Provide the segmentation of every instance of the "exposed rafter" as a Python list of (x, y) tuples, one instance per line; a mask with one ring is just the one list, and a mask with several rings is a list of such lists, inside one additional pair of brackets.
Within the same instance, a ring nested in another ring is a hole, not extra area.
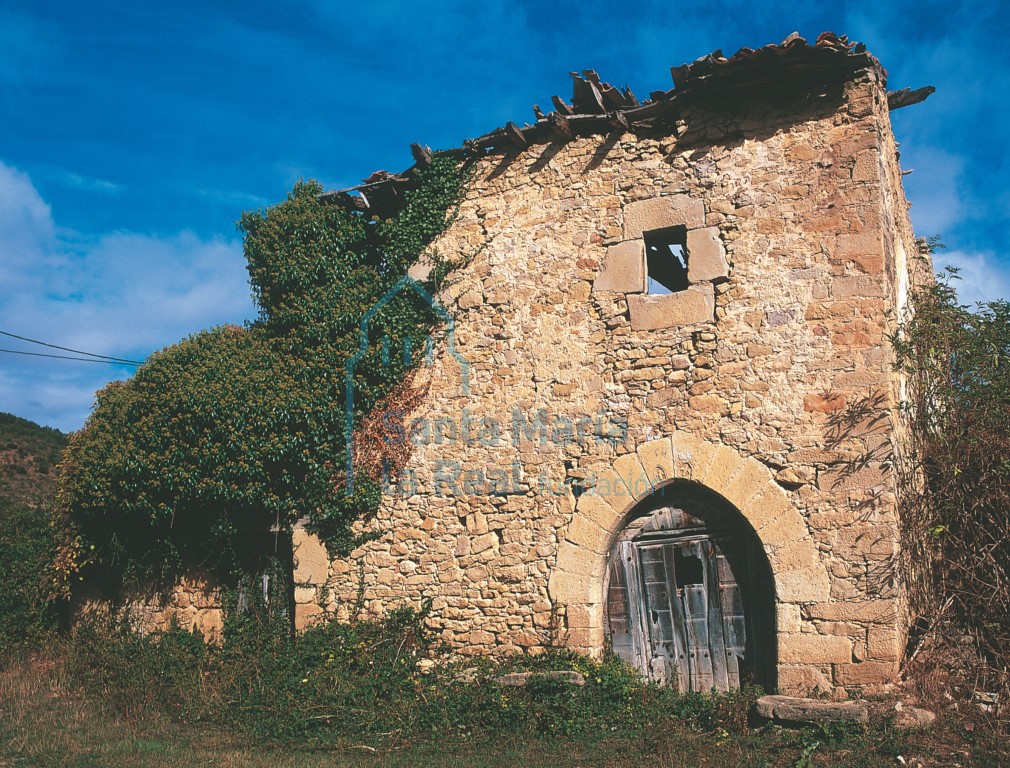
[[(618, 88), (601, 80), (595, 70), (571, 73), (573, 90), (571, 106), (556, 94), (551, 100), (555, 110), (545, 115), (537, 104), (533, 108), (536, 124), (521, 127), (512, 122), (481, 136), (463, 141), (463, 147), (435, 152), (416, 143), (410, 147), (416, 165), (397, 175), (379, 170), (356, 188), (326, 193), (320, 198), (353, 208), (383, 214), (396, 207), (418, 168), (428, 167), (436, 156), (469, 157), (520, 151), (532, 145), (569, 140), (577, 136), (656, 129), (657, 121), (667, 129), (686, 107), (717, 98), (736, 97), (770, 85), (780, 87), (791, 82), (837, 82), (862, 69), (874, 69), (882, 81), (887, 76), (876, 59), (863, 46), (831, 33), (823, 33), (812, 45), (795, 32), (781, 42), (757, 49), (743, 48), (727, 59), (720, 50), (671, 70), (674, 88), (654, 92), (641, 104), (628, 86)], [(914, 90), (906, 89), (887, 93), (889, 109), (896, 109), (924, 101), (935, 89), (928, 86)]]

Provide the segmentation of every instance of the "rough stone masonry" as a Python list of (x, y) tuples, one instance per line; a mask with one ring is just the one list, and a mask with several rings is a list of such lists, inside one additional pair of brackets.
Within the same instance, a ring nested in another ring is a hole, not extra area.
[[(900, 584), (891, 568), (897, 545), (895, 484), (888, 460), (899, 435), (896, 414), (900, 391), (888, 338), (904, 308), (921, 257), (907, 215), (883, 69), (872, 56), (842, 38), (825, 34), (813, 45), (797, 37), (726, 59), (719, 53), (674, 70), (675, 88), (641, 103), (589, 73), (575, 79), (575, 99), (523, 129), (511, 123), (457, 151), (476, 158), (477, 174), (454, 222), (436, 246), (443, 255), (473, 257), (439, 302), (454, 316), (454, 355), (443, 349), (422, 373), (430, 385), (420, 409), (406, 416), (414, 444), (412, 459), (391, 485), (376, 518), (360, 530), (376, 537), (344, 559), (331, 559), (320, 542), (303, 531), (293, 533), (296, 626), (360, 609), (374, 615), (430, 600), (431, 629), (462, 654), (538, 652), (556, 643), (597, 655), (611, 642), (615, 541), (636, 520), (655, 509), (664, 487), (710, 495), (753, 547), (772, 585), (763, 597), (741, 583), (749, 619), (772, 627), (761, 651), (771, 663), (764, 684), (791, 693), (884, 685), (895, 676), (903, 651), (905, 622)], [(187, 621), (214, 626), (212, 602), (184, 609)], [(148, 615), (152, 623), (173, 612), (170, 607)], [(381, 184), (365, 195), (382, 201)], [(384, 183), (409, 183), (409, 172)]]

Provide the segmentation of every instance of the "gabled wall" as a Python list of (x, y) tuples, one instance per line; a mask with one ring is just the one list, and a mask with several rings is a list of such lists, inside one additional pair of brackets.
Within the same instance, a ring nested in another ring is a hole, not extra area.
[[(463, 654), (534, 652), (560, 642), (597, 654), (603, 647), (603, 578), (610, 543), (636, 497), (634, 470), (656, 482), (654, 454), (731, 501), (759, 534), (776, 580), (778, 685), (787, 692), (884, 683), (895, 675), (903, 644), (900, 591), (891, 565), (897, 544), (894, 487), (889, 465), (897, 394), (887, 336), (907, 285), (906, 264), (914, 251), (884, 93), (876, 70), (864, 70), (851, 81), (812, 97), (765, 90), (689, 110), (653, 136), (616, 133), (532, 146), (517, 154), (484, 158), (457, 220), (438, 245), (445, 254), (477, 253), (442, 301), (455, 317), (455, 345), (468, 367), (469, 388), (464, 392), (460, 362), (443, 353), (422, 375), (431, 383), (424, 405), (412, 415), (421, 430), (400, 495), (389, 495), (367, 531), (378, 537), (343, 559), (330, 562), (317, 541), (295, 532), (296, 620), (302, 626), (327, 609), (342, 617), (359, 601), (369, 614), (431, 600), (430, 626)], [(644, 294), (642, 231), (684, 226), (693, 273), (689, 290), (661, 298)]]

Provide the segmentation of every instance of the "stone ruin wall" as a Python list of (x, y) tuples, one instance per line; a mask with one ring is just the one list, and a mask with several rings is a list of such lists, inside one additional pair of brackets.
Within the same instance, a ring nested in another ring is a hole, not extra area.
[[(425, 373), (431, 385), (423, 406), (411, 418), (471, 424), (489, 416), (501, 427), (499, 446), (460, 439), (417, 446), (407, 469), (413, 483), (408, 496), (387, 496), (376, 518), (359, 530), (378, 536), (343, 559), (331, 560), (319, 540), (297, 529), (294, 535), (296, 625), (431, 601), (429, 625), (463, 654), (537, 652), (557, 642), (596, 654), (602, 649), (602, 577), (599, 566), (623, 517), (618, 500), (601, 516), (590, 493), (576, 501), (569, 485), (615, 480), (615, 468), (669, 465), (655, 477), (698, 479), (736, 503), (759, 534), (775, 575), (779, 688), (788, 692), (885, 683), (895, 675), (904, 643), (901, 601), (888, 568), (897, 546), (894, 485), (886, 464), (895, 430), (896, 382), (887, 337), (907, 289), (906, 265), (915, 253), (883, 86), (871, 70), (846, 85), (843, 101), (789, 109), (757, 101), (735, 114), (693, 108), (678, 125), (677, 136), (643, 139), (630, 134), (582, 138), (484, 159), (455, 223), (438, 244), (443, 254), (477, 254), (442, 300), (455, 317), (455, 348), (469, 366), (469, 395), (462, 394), (460, 363), (443, 351)], [(645, 299), (639, 254), (641, 231), (676, 225), (689, 227), (693, 288), (671, 297)], [(514, 407), (529, 419), (542, 407), (552, 425), (602, 419), (604, 429), (626, 419), (623, 440), (512, 440)], [(193, 588), (144, 613), (148, 626), (164, 626), (174, 616), (216, 632), (221, 609), (210, 591)], [(490, 493), (506, 477), (508, 495)], [(461, 469), (455, 490), (445, 479)]]
[(225, 610), (221, 592), (214, 578), (190, 573), (164, 594), (148, 594), (130, 599), (121, 604), (115, 603), (93, 585), (73, 595), (70, 613), (74, 622), (100, 617), (112, 617), (141, 634), (167, 631), (174, 626), (199, 633), (209, 642), (220, 642), (223, 637)]
[[(783, 110), (756, 101), (739, 115), (696, 109), (685, 115), (676, 135), (652, 140), (616, 134), (528, 148), (516, 157), (487, 157), (454, 225), (439, 244), (443, 253), (478, 253), (443, 300), (455, 316), (456, 349), (469, 363), (469, 396), (460, 393), (460, 364), (444, 353), (431, 371), (430, 395), (416, 417), (460, 423), (464, 407), (475, 424), (488, 415), (502, 426), (501, 446), (444, 442), (417, 447), (409, 465), (411, 496), (386, 498), (377, 518), (364, 528), (379, 538), (331, 563), (320, 543), (302, 532), (295, 534), (296, 622), (302, 627), (326, 612), (339, 618), (358, 608), (376, 616), (398, 605), (431, 601), (430, 625), (462, 654), (538, 651), (557, 641), (594, 653), (602, 648), (602, 561), (608, 546), (579, 547), (581, 541), (609, 542), (617, 512), (606, 523), (580, 512), (566, 484), (614, 474), (615, 461), (661, 449), (675, 456), (688, 443), (703, 455), (684, 477), (705, 478), (717, 492), (747, 474), (738, 508), (759, 497), (784, 512), (755, 523), (775, 573), (779, 687), (789, 691), (880, 684), (894, 677), (903, 647), (901, 604), (889, 568), (897, 547), (894, 482), (886, 467), (895, 428), (896, 385), (887, 335), (908, 289), (906, 263), (917, 250), (909, 225), (885, 93), (875, 73), (865, 70), (846, 86), (844, 101)], [(686, 225), (693, 272), (689, 291), (661, 299), (642, 296), (641, 231)], [(628, 430), (622, 442), (511, 440), (513, 407), (530, 417), (543, 407), (550, 418), (627, 418)], [(517, 461), (522, 482), (504, 497), (488, 494), (489, 476), (514, 478)], [(465, 470), (456, 490), (443, 483), (447, 459)]]

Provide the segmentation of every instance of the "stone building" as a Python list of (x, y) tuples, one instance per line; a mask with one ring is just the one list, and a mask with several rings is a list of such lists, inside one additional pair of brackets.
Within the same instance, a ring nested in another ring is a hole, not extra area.
[[(888, 93), (879, 61), (845, 39), (825, 33), (813, 45), (798, 37), (726, 58), (719, 52), (672, 70), (674, 87), (640, 103), (628, 89), (612, 88), (591, 72), (573, 76), (573, 104), (554, 97), (555, 110), (523, 128), (511, 123), (454, 151), (476, 156), (477, 173), (454, 223), (436, 245), (442, 254), (473, 256), (439, 303), (453, 318), (449, 343), (423, 372), (428, 394), (406, 421), (415, 447), (405, 470), (367, 530), (376, 536), (345, 559), (331, 560), (319, 541), (300, 530), (294, 536), (296, 624), (301, 626), (356, 604), (369, 614), (430, 601), (429, 624), (441, 638), (464, 654), (535, 652), (558, 643), (595, 655), (609, 645), (650, 678), (698, 690), (733, 687), (747, 678), (791, 693), (883, 684), (895, 677), (904, 647), (903, 597), (892, 566), (897, 544), (895, 482), (888, 465), (897, 436), (899, 389), (888, 339), (905, 305), (919, 251), (910, 227), (888, 110), (922, 100), (932, 89)], [(389, 209), (411, 176), (376, 174), (358, 195), (331, 193), (333, 203)], [(414, 146), (419, 166), (428, 161), (427, 150)]]

